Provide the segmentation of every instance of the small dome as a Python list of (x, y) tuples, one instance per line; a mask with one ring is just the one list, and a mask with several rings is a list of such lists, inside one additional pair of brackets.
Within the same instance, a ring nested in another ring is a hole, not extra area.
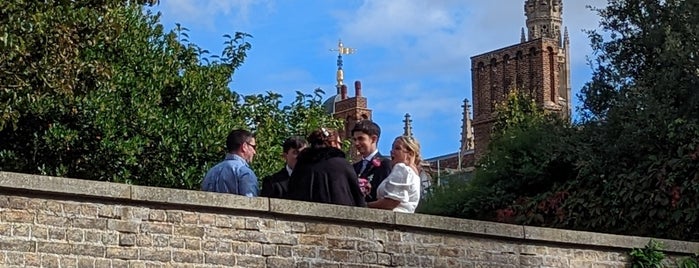
[(341, 96), (338, 94), (335, 95), (330, 97), (323, 103), (324, 110), (329, 114), (332, 115), (335, 113), (335, 103), (339, 102), (341, 100)]

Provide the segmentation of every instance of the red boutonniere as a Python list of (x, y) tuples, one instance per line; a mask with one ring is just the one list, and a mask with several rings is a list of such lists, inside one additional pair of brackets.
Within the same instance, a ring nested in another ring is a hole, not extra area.
[(378, 157), (374, 157), (376, 158), (373, 158), (371, 162), (374, 167), (379, 167), (381, 166), (381, 162), (379, 158)]

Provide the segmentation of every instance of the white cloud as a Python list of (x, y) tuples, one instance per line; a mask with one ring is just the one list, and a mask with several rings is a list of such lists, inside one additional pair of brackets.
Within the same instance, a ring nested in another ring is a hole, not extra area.
[(158, 7), (162, 12), (168, 14), (168, 17), (177, 22), (187, 25), (201, 26), (210, 31), (221, 31), (216, 27), (221, 25), (216, 20), (217, 18), (225, 20), (227, 25), (245, 25), (249, 24), (250, 15), (253, 9), (259, 6), (263, 8), (254, 10), (260, 12), (264, 11), (271, 12), (274, 8), (274, 2), (271, 0), (211, 0), (207, 1), (195, 0), (169, 0), (165, 1), (161, 1)]
[[(383, 50), (391, 57), (403, 64), (387, 63), (393, 66), (401, 66), (405, 69), (423, 73), (441, 73), (446, 72), (450, 75), (464, 72), (465, 67), (469, 65), (468, 59), (472, 56), (505, 46), (516, 44), (520, 39), (520, 29), (525, 25), (524, 2), (509, 0), (479, 1), (425, 1), (403, 0), (386, 1), (378, 0), (366, 0), (357, 10), (348, 15), (338, 17), (342, 36), (360, 48), (367, 47), (376, 47)], [(574, 48), (586, 48), (588, 43), (587, 38), (580, 30), (594, 28), (597, 24), (597, 16), (587, 9), (586, 5), (604, 5), (605, 0), (592, 0), (588, 1), (564, 1), (564, 26), (568, 26)], [(574, 57), (573, 61), (584, 61), (584, 57)]]

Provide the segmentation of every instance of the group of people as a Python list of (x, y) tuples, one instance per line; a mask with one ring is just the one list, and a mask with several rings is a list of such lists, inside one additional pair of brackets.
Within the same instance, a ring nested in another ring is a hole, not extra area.
[(249, 165), (255, 154), (257, 147), (254, 135), (247, 130), (234, 130), (229, 134), (226, 144), (228, 152), (223, 162), (219, 163), (208, 171), (202, 183), (202, 190), (250, 196), (260, 196), (331, 204), (377, 208), (409, 213), (414, 213), (420, 199), (421, 185), (419, 173), (420, 145), (412, 136), (399, 136), (393, 140), (389, 159), (378, 152), (378, 143), (381, 132), (380, 128), (374, 121), (364, 120), (358, 122), (351, 131), (353, 145), (362, 157), (360, 161), (350, 164), (341, 148), (342, 142), (338, 132), (334, 129), (322, 128), (315, 130), (305, 139), (294, 137), (288, 139), (282, 144), (283, 151), (282, 155), (286, 163), (285, 167), (273, 175), (263, 178), (261, 191), (259, 190), (257, 177)]

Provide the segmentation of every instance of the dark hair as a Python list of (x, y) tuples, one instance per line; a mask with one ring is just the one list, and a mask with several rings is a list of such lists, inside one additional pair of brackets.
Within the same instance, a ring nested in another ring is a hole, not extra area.
[(293, 149), (299, 149), (308, 145), (307, 141), (300, 137), (291, 137), (287, 139), (286, 139), (282, 145), (283, 149), (283, 152), (286, 153), (290, 150)]
[(353, 128), (350, 135), (354, 135), (355, 132), (361, 132), (370, 136), (372, 135), (376, 135), (378, 139), (379, 136), (380, 138), (381, 131), (380, 127), (374, 122), (370, 120), (362, 120), (358, 122), (357, 122)]
[(311, 148), (318, 148), (331, 147), (331, 142), (335, 141), (339, 135), (337, 131), (333, 129), (321, 128), (311, 132), (307, 138), (307, 140)]
[(228, 134), (226, 142), (226, 148), (228, 152), (234, 152), (240, 149), (244, 143), (249, 142), (250, 138), (254, 138), (254, 134), (249, 131), (241, 129), (235, 129)]

